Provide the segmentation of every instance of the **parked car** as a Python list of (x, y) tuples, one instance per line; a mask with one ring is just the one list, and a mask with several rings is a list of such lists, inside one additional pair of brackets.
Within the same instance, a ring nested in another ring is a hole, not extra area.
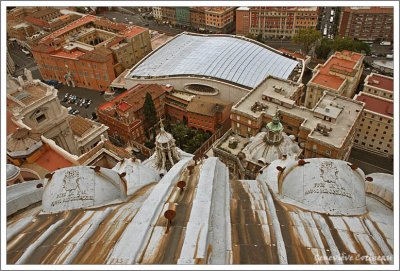
[(71, 113), (74, 115), (76, 115), (80, 113), (80, 111), (76, 109), (77, 110), (75, 110)]
[(44, 80), (43, 82), (49, 85), (56, 87), (58, 87), (62, 85), (59, 81), (55, 80)]

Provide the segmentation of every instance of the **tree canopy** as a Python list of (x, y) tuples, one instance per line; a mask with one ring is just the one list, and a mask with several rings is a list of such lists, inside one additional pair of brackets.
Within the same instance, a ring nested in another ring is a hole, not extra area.
[(312, 44), (316, 42), (316, 41), (320, 39), (321, 35), (320, 31), (310, 28), (306, 28), (308, 29), (300, 29), (298, 33), (294, 35), (292, 39), (294, 43), (303, 45), (304, 53), (307, 54), (311, 48)]
[(329, 55), (329, 53), (336, 51), (348, 50), (361, 53), (370, 54), (371, 50), (370, 46), (362, 41), (354, 40), (352, 38), (348, 37), (343, 38), (341, 37), (337, 37), (333, 40), (332, 40), (325, 38), (322, 39), (320, 44), (316, 49), (316, 54), (318, 58), (322, 59), (326, 59)]
[(148, 129), (154, 126), (155, 125), (157, 121), (156, 116), (156, 111), (154, 103), (152, 99), (152, 97), (147, 91), (145, 98), (144, 106), (143, 107), (143, 111), (145, 119), (145, 123), (144, 124), (146, 129)]

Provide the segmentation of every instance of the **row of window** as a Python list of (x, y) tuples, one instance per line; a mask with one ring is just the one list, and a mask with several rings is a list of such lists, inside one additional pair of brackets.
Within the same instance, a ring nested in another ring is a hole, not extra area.
[[(382, 148), (377, 146), (375, 147), (372, 145), (374, 144), (368, 144), (368, 146), (366, 142), (359, 142), (358, 138), (357, 140), (356, 138), (355, 143), (358, 143), (362, 145), (363, 146), (367, 146), (371, 148), (376, 148), (377, 150), (381, 151), (382, 149)], [(386, 149), (382, 150), (385, 152), (386, 153), (390, 152)], [(391, 148), (391, 145), (388, 144), (387, 147), (390, 148)]]

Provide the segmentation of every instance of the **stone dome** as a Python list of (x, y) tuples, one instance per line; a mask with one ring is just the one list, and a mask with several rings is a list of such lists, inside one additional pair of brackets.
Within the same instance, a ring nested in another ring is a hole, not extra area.
[(45, 213), (55, 213), (75, 209), (88, 208), (98, 206), (104, 206), (109, 204), (121, 202), (125, 200), (127, 195), (127, 186), (126, 179), (113, 170), (105, 168), (84, 166), (76, 166), (60, 169), (55, 171), (49, 179), (47, 175), (48, 181), (43, 194), (42, 203), (42, 211)]
[(28, 156), (40, 148), (43, 144), (41, 140), (41, 134), (27, 129), (28, 128), (19, 128), (12, 134), (7, 137), (7, 154), (13, 158), (17, 158), (23, 156)]
[(276, 160), (268, 167), (269, 175), (267, 178), (267, 182), (273, 190), (278, 199), (286, 203), (292, 204), (306, 210), (333, 215), (361, 215), (366, 213), (365, 175), (361, 169), (352, 169), (349, 162), (339, 160), (320, 158), (315, 158), (297, 161), (292, 160), (288, 161)]
[(20, 173), (20, 168), (16, 166), (11, 164), (7, 164), (6, 167), (6, 175), (7, 181), (11, 180), (17, 177)]
[(168, 143), (175, 140), (174, 139), (173, 136), (169, 133), (165, 131), (163, 127), (161, 127), (160, 131), (156, 137), (156, 143), (162, 144), (164, 143)]

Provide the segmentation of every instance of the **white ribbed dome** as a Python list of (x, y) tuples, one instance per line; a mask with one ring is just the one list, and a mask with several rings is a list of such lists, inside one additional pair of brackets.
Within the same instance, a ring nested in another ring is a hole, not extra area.
[(165, 131), (163, 127), (162, 127), (160, 131), (156, 137), (156, 142), (161, 144), (171, 142), (173, 140), (174, 140), (173, 136), (169, 133)]
[[(340, 160), (321, 158), (315, 158), (311, 159), (306, 159), (304, 165), (298, 165), (303, 161), (286, 161), (278, 160), (273, 162), (268, 168), (270, 172), (268, 182), (278, 198), (284, 202), (295, 205), (306, 210), (334, 215), (361, 215), (366, 212), (365, 175), (361, 169), (352, 169), (349, 162)], [(283, 173), (279, 174), (277, 167), (285, 168)]]
[(11, 180), (18, 176), (20, 172), (20, 168), (16, 166), (11, 164), (7, 164), (6, 167), (6, 173), (7, 181), (10, 180)]
[(270, 164), (273, 160), (281, 159), (283, 155), (292, 156), (298, 156), (302, 151), (296, 142), (292, 141), (292, 139), (284, 133), (282, 133), (282, 139), (280, 143), (276, 144), (270, 144), (264, 139), (268, 132), (259, 132), (255, 137), (251, 138), (249, 144), (241, 151), (246, 155), (246, 159), (250, 160), (254, 162), (258, 163), (262, 162), (262, 164)]

